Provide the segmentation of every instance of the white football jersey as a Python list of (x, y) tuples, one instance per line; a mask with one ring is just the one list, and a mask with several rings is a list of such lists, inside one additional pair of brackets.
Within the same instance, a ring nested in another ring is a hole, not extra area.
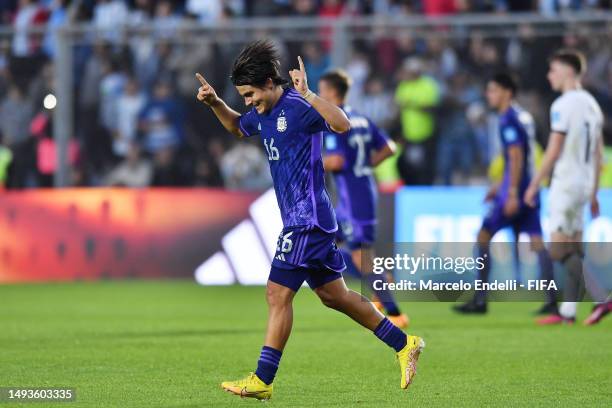
[(560, 156), (555, 165), (551, 185), (551, 189), (558, 189), (575, 194), (590, 195), (593, 190), (595, 178), (595, 170), (594, 155), (601, 136), (603, 125), (603, 114), (598, 104), (591, 94), (582, 89), (578, 89), (565, 92), (555, 100), (551, 107), (551, 130), (566, 135)]

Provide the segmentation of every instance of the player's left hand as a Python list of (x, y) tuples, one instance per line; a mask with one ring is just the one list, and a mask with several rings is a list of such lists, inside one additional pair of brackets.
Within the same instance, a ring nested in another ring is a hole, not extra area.
[(535, 201), (538, 190), (537, 186), (531, 185), (530, 185), (525, 192), (524, 197), (524, 202), (529, 206), (533, 208), (535, 208), (536, 204), (536, 201)]
[(298, 56), (299, 69), (294, 69), (289, 72), (294, 87), (302, 96), (306, 96), (309, 92), (307, 81), (307, 77), (304, 64), (302, 60), (301, 56)]
[(597, 218), (600, 214), (600, 209), (598, 200), (596, 196), (595, 196), (591, 198), (590, 209), (592, 218)]
[(510, 217), (514, 215), (518, 212), (520, 204), (519, 201), (518, 197), (515, 195), (510, 195), (506, 200), (504, 206), (503, 212), (505, 216)]

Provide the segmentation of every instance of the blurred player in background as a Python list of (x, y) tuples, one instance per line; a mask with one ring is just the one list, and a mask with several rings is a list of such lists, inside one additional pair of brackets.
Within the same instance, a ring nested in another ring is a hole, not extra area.
[[(391, 140), (371, 121), (344, 103), (352, 81), (344, 71), (336, 70), (324, 74), (319, 81), (319, 94), (325, 100), (343, 109), (351, 123), (351, 131), (341, 135), (331, 132), (326, 133), (324, 141), (325, 152), (323, 162), (325, 170), (333, 174), (338, 197), (338, 201), (335, 209), (339, 225), (337, 241), (346, 243), (351, 252), (341, 249), (348, 271), (359, 278), (366, 277), (369, 288), (373, 287), (373, 279), (380, 280), (381, 276), (372, 273), (371, 262), (374, 255), (372, 246), (375, 240), (377, 197), (377, 186), (373, 174), (373, 168), (389, 157), (393, 155), (396, 149), (395, 143)], [(406, 328), (409, 323), (408, 317), (401, 313), (390, 291), (375, 291), (377, 308), (385, 310), (392, 323), (401, 328)]]
[[(591, 216), (595, 218), (599, 215), (598, 191), (603, 147), (602, 129), (603, 125), (603, 117), (601, 109), (592, 95), (581, 87), (581, 78), (587, 69), (584, 55), (575, 51), (561, 50), (552, 57), (549, 64), (548, 79), (553, 90), (563, 93), (551, 105), (551, 132), (542, 166), (531, 182), (523, 198), (527, 204), (533, 206), (537, 205), (537, 196), (540, 182), (552, 172), (552, 177), (549, 196), (551, 243), (551, 255), (554, 260), (562, 263), (568, 273), (564, 290), (564, 300), (558, 312), (539, 320), (539, 324), (575, 323), (577, 301), (581, 300), (584, 293), (582, 231), (583, 233), (583, 211), (586, 204), (590, 203)], [(592, 313), (584, 323), (588, 325), (596, 323), (611, 311), (612, 304), (606, 292), (601, 294), (591, 293), (600, 303), (596, 304)]]
[(266, 337), (255, 372), (241, 380), (222, 382), (222, 389), (241, 396), (267, 400), (272, 395), (273, 383), (285, 345), (291, 332), (293, 317), (292, 303), (295, 295), (305, 280), (324, 304), (345, 314), (363, 326), (373, 331), (378, 338), (396, 351), (401, 371), (401, 388), (407, 388), (416, 373), (416, 363), (425, 342), (419, 337), (407, 335), (395, 326), (366, 299), (346, 287), (341, 272), (345, 267), (343, 259), (335, 244), (336, 220), (331, 201), (325, 188), (321, 153), (323, 131), (344, 133), (350, 130), (350, 122), (342, 110), (309, 90), (303, 61), (298, 57), (299, 69), (289, 71), (295, 89), (282, 86), (287, 83), (280, 74), (280, 62), (277, 50), (269, 41), (257, 41), (244, 48), (232, 65), (231, 80), (247, 105), (253, 108), (243, 115), (229, 108), (200, 74), (196, 75), (201, 84), (196, 98), (210, 107), (226, 129), (238, 137), (260, 136), (267, 152), (275, 190), (283, 222), (283, 226), (269, 276), (266, 293), (269, 310)]
[[(529, 235), (532, 250), (537, 253), (541, 278), (547, 280), (553, 280), (553, 264), (543, 242), (539, 211), (539, 199), (536, 195), (532, 206), (526, 205), (521, 199), (529, 184), (535, 168), (534, 143), (535, 143), (533, 118), (529, 113), (521, 109), (514, 101), (518, 88), (516, 82), (510, 74), (500, 73), (491, 78), (487, 84), (486, 95), (489, 106), (499, 114), (499, 126), (504, 158), (504, 174), (500, 184), (492, 186), (486, 196), (484, 201), (492, 201), (491, 209), (485, 218), (478, 234), (478, 243), (479, 257), (485, 257), (484, 268), (479, 271), (478, 280), (488, 281), (490, 266), (489, 246), (493, 236), (501, 229), (511, 227), (516, 236), (522, 232)], [(458, 313), (487, 313), (486, 291), (478, 291), (470, 302), (453, 307)], [(555, 292), (548, 292), (548, 302), (541, 308), (540, 313), (552, 313), (556, 311)]]

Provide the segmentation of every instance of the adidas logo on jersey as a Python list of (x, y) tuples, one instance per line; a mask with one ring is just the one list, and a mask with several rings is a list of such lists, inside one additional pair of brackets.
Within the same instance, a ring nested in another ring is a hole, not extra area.
[(282, 261), (286, 261), (285, 257), (283, 253), (280, 254), (275, 257), (278, 260)]

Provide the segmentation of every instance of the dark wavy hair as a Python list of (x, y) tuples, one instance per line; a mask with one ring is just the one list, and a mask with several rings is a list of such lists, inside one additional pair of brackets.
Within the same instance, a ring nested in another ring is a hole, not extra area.
[(231, 71), (230, 78), (234, 86), (249, 85), (260, 88), (263, 88), (269, 78), (276, 85), (284, 85), (288, 82), (280, 75), (280, 57), (276, 48), (272, 42), (268, 40), (258, 40), (247, 45), (240, 53), (234, 61)]

